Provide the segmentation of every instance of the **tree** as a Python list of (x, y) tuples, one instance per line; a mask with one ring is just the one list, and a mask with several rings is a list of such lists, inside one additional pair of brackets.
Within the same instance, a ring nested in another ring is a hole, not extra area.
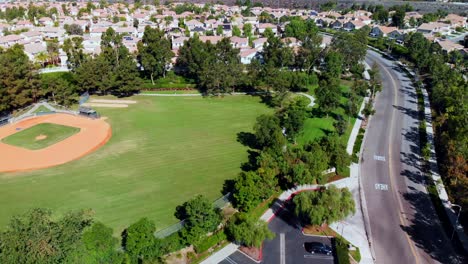
[(50, 62), (55, 65), (56, 64), (58, 63), (59, 55), (59, 45), (57, 41), (55, 40), (51, 40), (53, 41), (47, 41), (46, 44), (46, 49), (50, 59)]
[(222, 36), (223, 34), (223, 30), (224, 32), (223, 27), (222, 25), (218, 25), (216, 29), (216, 35), (218, 36)]
[(294, 212), (304, 225), (308, 225), (310, 224), (314, 225), (331, 224), (342, 219), (355, 212), (355, 205), (351, 193), (347, 188), (339, 189), (332, 185), (327, 188), (323, 187), (320, 191), (302, 192), (300, 193), (293, 198)]
[(319, 87), (315, 91), (316, 101), (322, 111), (328, 116), (330, 112), (337, 108), (339, 106), (341, 94), (337, 79), (333, 79), (331, 80), (321, 80)]
[(348, 123), (340, 114), (337, 119), (338, 120), (335, 120), (333, 125), (335, 129), (338, 133), (339, 135), (343, 135), (346, 131), (348, 124)]
[(306, 36), (302, 43), (301, 47), (299, 49), (296, 60), (299, 67), (304, 70), (308, 73), (312, 73), (311, 72), (319, 57), (321, 51), (322, 37), (314, 30), (313, 32)]
[(221, 221), (221, 216), (218, 210), (214, 208), (207, 198), (201, 195), (199, 195), (194, 198), (186, 202), (182, 206), (177, 206), (175, 216), (180, 220), (185, 220), (184, 227), (181, 232), (182, 237), (184, 237), (188, 243), (195, 244), (199, 242), (207, 233), (212, 232), (216, 230)]
[(264, 45), (263, 56), (265, 63), (273, 66), (278, 68), (282, 68), (290, 65), (293, 63), (294, 55), (292, 49), (284, 44), (279, 38), (275, 37), (269, 37), (267, 41)]
[(150, 76), (153, 86), (154, 84), (154, 77), (161, 76), (165, 77), (165, 74), (168, 66), (171, 60), (174, 55), (171, 49), (171, 44), (169, 40), (165, 37), (164, 32), (156, 28), (154, 29), (146, 25), (142, 41), (138, 43), (138, 53), (139, 51), (138, 59), (140, 63), (143, 67), (145, 73)]
[[(122, 261), (123, 255), (119, 253), (116, 249), (118, 243), (118, 239), (113, 236), (113, 230), (100, 222), (95, 222), (90, 228), (85, 230), (82, 237), (82, 242), (84, 246), (84, 251), (77, 255), (77, 260), (81, 259), (82, 262), (91, 263), (117, 263)], [(83, 261), (84, 258), (87, 261)]]
[(234, 36), (241, 37), (242, 33), (239, 27), (235, 25), (234, 25), (232, 29), (232, 35)]
[(301, 100), (296, 100), (283, 110), (284, 111), (279, 112), (281, 123), (281, 125), (285, 128), (285, 132), (287, 137), (294, 142), (296, 142), (296, 137), (302, 130), (304, 126), (304, 123), (307, 117), (306, 109), (306, 105), (305, 101)]
[(233, 195), (235, 207), (242, 211), (247, 212), (254, 208), (256, 206), (262, 201), (267, 198), (271, 195), (272, 191), (271, 189), (265, 189), (260, 187), (264, 185), (263, 179), (255, 172), (251, 171), (247, 172), (241, 172), (235, 181)]
[(39, 79), (34, 66), (24, 52), (24, 47), (19, 45), (15, 45), (10, 48), (0, 52), (0, 112), (9, 111), (20, 108), (38, 100), (41, 95)]
[(65, 31), (66, 29), (67, 34), (72, 35), (83, 35), (83, 30), (81, 26), (77, 24), (73, 24), (69, 25), (67, 23), (64, 27)]
[(65, 39), (63, 46), (63, 49), (67, 55), (67, 67), (73, 72), (75, 72), (78, 67), (85, 61), (86, 57), (86, 56), (83, 49), (84, 49), (83, 44), (83, 38), (81, 37), (72, 37), (74, 38), (69, 38)]
[(341, 77), (343, 62), (343, 56), (339, 53), (334, 51), (330, 51), (326, 54), (325, 58), (326, 68), (324, 74), (324, 76), (328, 79), (338, 79)]
[(227, 227), (227, 232), (231, 240), (242, 244), (248, 247), (254, 247), (259, 248), (262, 244), (265, 239), (273, 239), (276, 235), (270, 231), (266, 222), (262, 220), (255, 219), (251, 216), (242, 213), (234, 216), (230, 221)]
[(350, 164), (351, 160), (349, 155), (346, 151), (346, 146), (336, 133), (324, 137), (320, 140), (320, 144), (328, 154), (330, 158), (329, 166), (336, 168), (336, 172), (341, 175), (342, 175)]
[(133, 26), (134, 28), (138, 28), (139, 24), (139, 20), (136, 18), (134, 18), (133, 22)]
[(270, 115), (262, 115), (257, 118), (256, 124), (254, 126), (255, 136), (258, 146), (263, 149), (268, 148), (280, 148), (284, 145), (285, 141), (281, 131), (280, 121), (277, 117)]
[(248, 23), (245, 23), (243, 27), (243, 35), (246, 37), (250, 39), (252, 37), (253, 29), (252, 24)]
[(145, 260), (149, 260), (153, 259), (159, 255), (156, 249), (157, 244), (157, 240), (153, 233), (156, 231), (155, 223), (147, 218), (142, 218), (135, 223), (131, 225), (123, 232), (122, 239), (122, 243), (123, 247), (131, 259), (140, 261)]
[(209, 51), (208, 56), (202, 63), (201, 69), (199, 75), (199, 83), (202, 88), (204, 88), (206, 93), (216, 95), (233, 92), (239, 80), (242, 73), (242, 67), (240, 60), (239, 50), (232, 47), (228, 38), (224, 38), (216, 44), (213, 49), (208, 48)]
[[(58, 104), (66, 106), (69, 106), (76, 102), (76, 89), (75, 85), (71, 79), (72, 78), (66, 78), (61, 76), (53, 75), (42, 75), (41, 82), (42, 87), (41, 92), (42, 90), (41, 96), (45, 97), (46, 96)], [(65, 72), (63, 76), (67, 75)], [(72, 77), (72, 75), (68, 75)]]
[(0, 234), (0, 262), (5, 263), (62, 263), (67, 257), (80, 243), (83, 230), (87, 227), (91, 225), (91, 213), (88, 211), (69, 212), (57, 220), (53, 220), (51, 211), (44, 209), (35, 208), (23, 215), (13, 217), (7, 229)]
[(183, 74), (188, 77), (199, 81), (200, 75), (204, 61), (207, 59), (214, 48), (211, 43), (205, 43), (201, 41), (197, 35), (184, 42), (184, 44), (179, 50), (179, 54), (176, 65), (184, 70)]
[(343, 58), (343, 62), (344, 70), (351, 68), (351, 66), (359, 64), (364, 58), (366, 54), (367, 50), (367, 43), (368, 45), (367, 37), (370, 31), (370, 28), (366, 26), (358, 30), (354, 33), (348, 33), (342, 32), (338, 33), (333, 37), (331, 45), (331, 49), (340, 53)]
[(388, 23), (389, 12), (388, 11), (383, 5), (377, 5), (372, 15), (372, 18), (380, 23), (385, 25), (386, 24)]
[(392, 16), (392, 24), (397, 27), (399, 28), (403, 28), (405, 24), (404, 17), (405, 19), (405, 9), (401, 8), (397, 8)]

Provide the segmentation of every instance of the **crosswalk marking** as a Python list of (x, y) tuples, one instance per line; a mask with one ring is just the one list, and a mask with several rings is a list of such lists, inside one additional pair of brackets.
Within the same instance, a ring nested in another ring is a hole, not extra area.
[(236, 262), (229, 257), (226, 257), (225, 260), (232, 264), (237, 264), (237, 262)]

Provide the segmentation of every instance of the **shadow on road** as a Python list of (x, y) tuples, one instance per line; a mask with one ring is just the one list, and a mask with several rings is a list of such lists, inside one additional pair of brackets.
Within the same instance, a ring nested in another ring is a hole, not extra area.
[(404, 199), (408, 201), (415, 213), (411, 220), (410, 216), (405, 216), (409, 221), (409, 226), (401, 226), (402, 230), (406, 232), (415, 243), (417, 247), (425, 251), (432, 259), (442, 263), (458, 263), (450, 243), (449, 240), (443, 230), (441, 230), (439, 220), (431, 206), (431, 202), (427, 194), (418, 190), (412, 189), (412, 191), (403, 194)]
[(410, 109), (411, 108), (406, 108), (401, 106), (393, 105), (394, 108), (411, 117), (416, 120), (419, 118), (419, 114), (418, 110)]

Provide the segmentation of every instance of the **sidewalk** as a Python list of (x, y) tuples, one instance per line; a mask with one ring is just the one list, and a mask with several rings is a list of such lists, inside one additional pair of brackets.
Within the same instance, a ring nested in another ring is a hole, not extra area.
[(222, 261), (228, 256), (236, 252), (239, 246), (232, 243), (231, 243), (226, 246), (215, 253), (213, 254), (205, 260), (200, 263), (202, 264), (216, 264)]
[(346, 186), (336, 186), (339, 187), (348, 187), (354, 197), (356, 209), (356, 213), (342, 221), (330, 225), (330, 228), (343, 237), (355, 246), (359, 248), (361, 256), (361, 261), (358, 263), (374, 263), (366, 233), (364, 218), (362, 211), (360, 200), (359, 179), (359, 164), (352, 163), (351, 168), (351, 176), (347, 179)]

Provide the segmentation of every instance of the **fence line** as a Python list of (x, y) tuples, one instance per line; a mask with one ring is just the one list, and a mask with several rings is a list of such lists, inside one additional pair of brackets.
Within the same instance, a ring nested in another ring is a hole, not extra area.
[[(184, 220), (165, 228), (154, 233), (155, 237), (160, 238), (164, 238), (173, 234), (181, 230), (185, 224), (185, 220)], [(216, 208), (221, 209), (228, 205), (232, 196), (231, 193), (229, 193), (219, 198), (213, 202), (213, 206)]]

